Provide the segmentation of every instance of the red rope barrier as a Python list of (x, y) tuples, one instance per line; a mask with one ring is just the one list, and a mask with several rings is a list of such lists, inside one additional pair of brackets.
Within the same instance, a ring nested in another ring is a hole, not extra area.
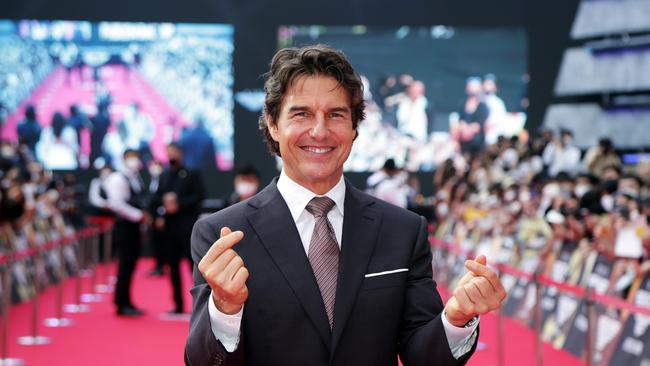
[(88, 227), (81, 229), (70, 235), (64, 236), (58, 239), (49, 241), (38, 247), (30, 247), (12, 254), (6, 255), (0, 255), (0, 265), (8, 263), (11, 258), (12, 261), (21, 260), (37, 255), (41, 251), (49, 251), (65, 245), (69, 245), (74, 243), (81, 239), (105, 233), (112, 229), (114, 219), (102, 221), (102, 227)]
[[(613, 307), (622, 310), (626, 310), (633, 313), (650, 316), (650, 308), (646, 307), (642, 307), (619, 298), (611, 296), (594, 293), (592, 299), (599, 304), (608, 307)], [(586, 297), (586, 290), (581, 287), (569, 284), (557, 282), (544, 275), (538, 276), (538, 282), (543, 285), (557, 288), (560, 292), (570, 293), (578, 297)], [(440, 248), (447, 249), (457, 254), (470, 258), (472, 253), (457, 246), (443, 241), (438, 238), (431, 236), (429, 241), (432, 245)], [(498, 268), (500, 272), (531, 281), (534, 280), (534, 275), (516, 268), (499, 263)]]

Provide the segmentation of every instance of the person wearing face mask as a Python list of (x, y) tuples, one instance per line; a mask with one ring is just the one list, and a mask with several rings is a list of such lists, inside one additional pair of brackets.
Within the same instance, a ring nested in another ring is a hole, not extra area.
[(115, 304), (117, 308), (117, 314), (121, 316), (139, 316), (144, 313), (132, 304), (130, 291), (133, 275), (140, 252), (141, 241), (140, 224), (147, 225), (152, 221), (146, 209), (147, 191), (140, 175), (142, 164), (139, 153), (134, 150), (126, 150), (123, 155), (124, 161), (124, 169), (110, 173), (107, 177), (103, 187), (106, 191), (108, 206), (116, 216), (116, 222), (114, 228), (114, 236), (118, 253), (118, 275), (115, 293)]
[(562, 130), (560, 139), (553, 144), (548, 144), (543, 153), (543, 159), (544, 163), (548, 168), (548, 172), (549, 176), (553, 177), (557, 176), (560, 172), (564, 172), (571, 174), (578, 171), (580, 167), (581, 151), (573, 145), (573, 133), (568, 130)]
[(225, 207), (228, 207), (251, 197), (258, 192), (260, 180), (259, 174), (255, 167), (249, 164), (243, 164), (236, 168), (234, 180), (234, 191), (225, 199)]
[(574, 195), (579, 199), (582, 199), (583, 196), (594, 189), (594, 186), (598, 184), (598, 179), (593, 175), (589, 173), (584, 173), (579, 175), (576, 179), (575, 184), (573, 191)]
[(164, 260), (169, 267), (175, 307), (170, 313), (181, 314), (185, 311), (182, 296), (182, 285), (180, 277), (180, 262), (183, 257), (190, 258), (190, 238), (193, 225), (198, 218), (201, 203), (204, 197), (204, 190), (199, 173), (185, 168), (183, 164), (183, 151), (180, 145), (173, 143), (168, 146), (167, 151), (169, 162), (168, 168), (160, 175), (158, 187), (153, 197), (150, 209), (155, 217), (155, 228), (162, 231)]

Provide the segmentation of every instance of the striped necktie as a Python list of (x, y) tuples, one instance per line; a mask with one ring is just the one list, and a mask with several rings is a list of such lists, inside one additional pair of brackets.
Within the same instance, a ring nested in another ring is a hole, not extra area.
[(315, 217), (315, 224), (310, 243), (308, 257), (310, 263), (318, 285), (325, 307), (331, 328), (333, 328), (334, 320), (334, 309), (337, 281), (339, 261), (339, 248), (333, 228), (327, 217), (328, 212), (332, 209), (335, 204), (329, 197), (314, 197), (305, 209)]

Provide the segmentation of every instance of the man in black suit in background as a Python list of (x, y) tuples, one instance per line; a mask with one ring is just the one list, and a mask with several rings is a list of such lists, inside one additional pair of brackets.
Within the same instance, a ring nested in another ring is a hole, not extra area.
[(431, 258), (426, 221), (414, 214), (367, 195), (350, 185), (343, 176), (343, 165), (349, 155), (364, 113), (361, 80), (343, 54), (326, 46), (318, 45), (280, 50), (273, 58), (265, 83), (266, 98), (260, 128), (272, 152), (282, 157), (283, 169), (280, 176), (255, 196), (198, 221), (192, 233), (192, 254), (195, 262), (193, 296), (193, 312), (185, 352), (185, 362), (189, 365), (311, 365), (372, 366), (397, 365), (398, 355), (405, 365), (455, 365), (465, 363), (476, 348), (478, 315), (498, 308), (505, 297), (505, 292), (497, 276), (486, 265), (484, 255), (466, 264), (468, 271), (447, 304), (443, 305), (432, 278)]
[(157, 229), (162, 231), (163, 246), (163, 256), (169, 268), (175, 306), (171, 313), (183, 314), (184, 310), (180, 272), (180, 262), (183, 257), (190, 257), (189, 240), (194, 222), (197, 220), (201, 202), (205, 196), (200, 173), (186, 169), (183, 165), (183, 154), (179, 145), (171, 143), (167, 149), (169, 165), (159, 178), (158, 187), (151, 204), (151, 208), (155, 218), (154, 224)]

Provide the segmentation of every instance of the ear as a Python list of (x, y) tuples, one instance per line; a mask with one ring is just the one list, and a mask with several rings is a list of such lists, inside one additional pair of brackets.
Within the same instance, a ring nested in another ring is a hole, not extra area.
[(278, 142), (279, 138), (279, 133), (277, 123), (273, 123), (271, 118), (268, 114), (264, 113), (264, 118), (268, 129), (270, 134), (274, 141)]

